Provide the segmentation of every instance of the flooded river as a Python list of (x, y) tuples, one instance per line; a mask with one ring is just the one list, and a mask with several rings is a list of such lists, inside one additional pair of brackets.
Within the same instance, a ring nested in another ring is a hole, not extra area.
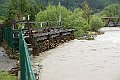
[(40, 62), (38, 63), (42, 64), (42, 70), (40, 76), (40, 80), (120, 80), (120, 28), (103, 28), (100, 30), (105, 32), (105, 34), (99, 35), (93, 40), (88, 41), (86, 40), (74, 40), (67, 43), (61, 45), (54, 49), (52, 49), (43, 53), (42, 52), (40, 56), (34, 58), (33, 61), (34, 62)]

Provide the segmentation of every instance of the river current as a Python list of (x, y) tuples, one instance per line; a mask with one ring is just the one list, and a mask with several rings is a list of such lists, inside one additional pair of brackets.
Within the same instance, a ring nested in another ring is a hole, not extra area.
[(120, 28), (110, 27), (106, 27), (101, 29), (101, 31), (105, 32), (105, 33), (96, 37), (95, 40), (78, 40), (76, 39), (72, 41), (65, 43), (59, 46), (58, 47), (45, 52), (41, 53), (41, 55), (34, 58), (33, 61), (34, 62), (39, 63), (42, 65), (42, 69), (40, 75), (40, 80), (120, 80)]

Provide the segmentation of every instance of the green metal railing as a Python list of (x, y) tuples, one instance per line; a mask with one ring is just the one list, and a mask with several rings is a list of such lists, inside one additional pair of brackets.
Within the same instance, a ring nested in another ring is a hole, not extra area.
[(22, 31), (20, 29), (19, 34), (19, 46), (20, 60), (20, 80), (35, 80), (35, 76), (32, 70), (31, 63), (30, 62), (30, 58), (29, 54), (30, 54), (27, 46), (25, 40), (24, 40)]
[(3, 39), (6, 43), (7, 41), (7, 43), (10, 48), (14, 48), (14, 44), (13, 31), (11, 27), (7, 27), (3, 28), (2, 32), (3, 30)]

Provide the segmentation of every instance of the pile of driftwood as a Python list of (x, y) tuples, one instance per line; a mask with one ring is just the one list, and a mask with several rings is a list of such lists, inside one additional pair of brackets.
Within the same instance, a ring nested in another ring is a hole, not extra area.
[(29, 47), (33, 48), (32, 49), (33, 56), (34, 54), (35, 56), (39, 54), (38, 53), (46, 51), (46, 50), (54, 48), (60, 44), (71, 40), (74, 40), (75, 36), (74, 38), (74, 31), (76, 30), (72, 29), (68, 29), (56, 28), (42, 28), (34, 30), (32, 28), (31, 32), (29, 31), (28, 33), (28, 31), (23, 35), (25, 35), (25, 39), (28, 45), (29, 43)]

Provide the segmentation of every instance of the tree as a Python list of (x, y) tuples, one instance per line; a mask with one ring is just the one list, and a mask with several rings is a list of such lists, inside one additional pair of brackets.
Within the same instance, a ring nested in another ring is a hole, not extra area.
[(80, 8), (76, 8), (78, 9), (75, 9), (73, 13), (71, 14), (73, 15), (71, 15), (65, 19), (64, 27), (65, 26), (67, 28), (73, 28), (78, 31), (75, 32), (75, 36), (78, 37), (79, 37), (83, 34), (87, 32), (90, 28), (86, 20), (85, 18), (84, 20), (83, 16), (82, 18), (83, 12)]
[(108, 6), (103, 9), (103, 11), (101, 11), (101, 16), (110, 17), (120, 17), (120, 4), (118, 3), (114, 4)]
[(8, 0), (0, 0), (0, 16), (5, 16), (6, 12), (6, 1)]
[(83, 18), (85, 18), (87, 20), (88, 24), (89, 24), (91, 16), (92, 10), (89, 6), (87, 2), (84, 2), (80, 5), (82, 5), (83, 14)]
[(29, 19), (34, 20), (35, 16), (36, 12), (37, 14), (37, 8), (36, 10), (37, 6), (36, 8), (37, 5), (31, 1), (29, 0), (9, 0), (8, 2), (7, 13), (7, 17), (6, 15), (7, 19), (7, 20), (11, 21), (16, 20), (22, 20), (22, 17), (27, 17), (25, 16), (30, 15), (31, 18)]
[(59, 20), (60, 10), (61, 7), (61, 18), (63, 25), (64, 23), (65, 18), (70, 17), (68, 16), (72, 14), (73, 13), (65, 8), (66, 7), (60, 6), (62, 7), (58, 6), (54, 6), (50, 5), (48, 6), (47, 6), (46, 10), (39, 12), (36, 16), (36, 21), (42, 22), (51, 21), (58, 21)]
[(93, 15), (90, 22), (90, 30), (93, 31), (97, 31), (102, 27), (103, 27), (105, 23), (100, 19), (102, 18), (96, 15)]

